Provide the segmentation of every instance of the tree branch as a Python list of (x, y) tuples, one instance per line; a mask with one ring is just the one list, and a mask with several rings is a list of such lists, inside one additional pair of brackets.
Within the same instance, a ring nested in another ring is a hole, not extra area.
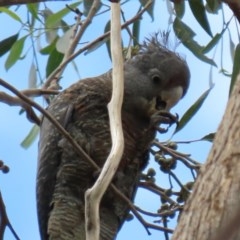
[[(37, 3), (41, 2), (52, 1), (52, 0), (0, 0), (0, 6), (8, 6), (22, 4)], [(67, 0), (53, 0), (55, 1), (69, 1)]]
[[(11, 96), (4, 92), (0, 92), (0, 102), (6, 103), (7, 104), (11, 106), (21, 106), (26, 112), (27, 117), (29, 121), (34, 123), (38, 125), (40, 125), (40, 120), (38, 116), (35, 113), (30, 105), (26, 104), (26, 102), (21, 99), (20, 98)], [(21, 91), (22, 94), (29, 97), (33, 97), (40, 96), (46, 94), (58, 94), (59, 92), (54, 90), (50, 90), (34, 89), (29, 89)]]
[(110, 102), (108, 105), (109, 117), (111, 133), (112, 142), (112, 146), (111, 151), (104, 165), (100, 175), (95, 183), (91, 188), (86, 191), (85, 196), (85, 220), (86, 240), (96, 240), (100, 239), (100, 225), (99, 208), (100, 202), (112, 179), (117, 169), (122, 157), (124, 145), (124, 140), (122, 126), (121, 114), (121, 110), (123, 98), (123, 88), (124, 84), (123, 71), (123, 62), (121, 40), (121, 33), (120, 14), (121, 10), (119, 1), (115, 2), (112, 1), (111, 6), (111, 52), (113, 64), (112, 85), (113, 83), (112, 97)]
[(1, 192), (0, 193), (0, 239), (2, 240), (4, 236), (5, 228), (8, 226), (10, 230), (14, 236), (16, 240), (20, 240), (20, 239), (15, 231), (12, 226), (8, 218), (6, 211), (5, 205), (2, 197)]

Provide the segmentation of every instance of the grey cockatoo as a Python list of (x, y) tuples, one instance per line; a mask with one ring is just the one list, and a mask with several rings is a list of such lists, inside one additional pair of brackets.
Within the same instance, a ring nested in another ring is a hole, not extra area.
[[(131, 59), (126, 61), (124, 65), (124, 97), (122, 109), (122, 119), (125, 142), (124, 153), (113, 182), (120, 191), (128, 198), (133, 200), (141, 172), (148, 162), (148, 154), (150, 145), (156, 134), (156, 125), (161, 122), (161, 110), (168, 110), (178, 102), (186, 93), (189, 83), (190, 73), (186, 62), (176, 54), (160, 44), (156, 36), (150, 40), (146, 40), (137, 55)], [(40, 135), (37, 181), (37, 203), (39, 224), (41, 239), (62, 240), (85, 240), (84, 194), (87, 189), (92, 186), (96, 178), (96, 170), (76, 153), (71, 145), (47, 119), (43, 118)], [(50, 103), (48, 110), (64, 127), (84, 150), (101, 168), (110, 152), (111, 143), (107, 105), (111, 98), (112, 84), (112, 70), (99, 76), (80, 80), (62, 92)], [(107, 190), (100, 205), (101, 231), (100, 240), (111, 240), (115, 238), (129, 211), (128, 205), (111, 191)]]

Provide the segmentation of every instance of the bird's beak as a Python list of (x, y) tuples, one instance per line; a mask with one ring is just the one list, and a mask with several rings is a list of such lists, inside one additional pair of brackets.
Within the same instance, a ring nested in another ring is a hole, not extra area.
[(161, 101), (166, 103), (165, 106), (164, 110), (169, 111), (173, 106), (177, 104), (177, 102), (181, 99), (183, 94), (183, 90), (181, 86), (177, 86), (177, 87), (169, 89), (170, 90), (163, 90), (161, 93), (160, 97)]
[(146, 107), (148, 114), (148, 116), (152, 116), (153, 115), (157, 112), (162, 111), (168, 112), (173, 106), (177, 104), (177, 102), (181, 99), (183, 94), (183, 90), (182, 87), (178, 86), (169, 90), (165, 90), (161, 91), (160, 95), (147, 102)]

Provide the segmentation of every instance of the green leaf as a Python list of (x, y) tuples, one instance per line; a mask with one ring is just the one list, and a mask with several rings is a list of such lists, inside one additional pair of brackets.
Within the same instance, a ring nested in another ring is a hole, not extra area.
[[(83, 15), (86, 17), (88, 14), (94, 1), (95, 0), (83, 0), (83, 4), (84, 8)], [(99, 10), (100, 9), (102, 5), (101, 0), (100, 3), (97, 10), (98, 12)]]
[(58, 39), (57, 37), (53, 42), (40, 50), (40, 53), (43, 55), (48, 55), (53, 51), (56, 46), (56, 43)]
[(194, 16), (198, 22), (207, 33), (212, 37), (212, 33), (210, 27), (206, 14), (205, 8), (202, 0), (190, 0), (188, 1), (191, 9)]
[(10, 51), (10, 53), (5, 63), (5, 69), (8, 70), (20, 59), (20, 56), (22, 52), (24, 45), (25, 39), (28, 37), (26, 36), (25, 36), (21, 38), (14, 43)]
[(176, 34), (179, 39), (185, 42), (190, 38), (191, 39), (196, 35), (194, 31), (187, 25), (178, 18), (176, 17), (173, 24), (173, 27)]
[(60, 25), (62, 30), (64, 31), (62, 32), (65, 32), (69, 30), (71, 26), (67, 24), (64, 20), (63, 21), (62, 19)]
[[(111, 56), (110, 43), (110, 37), (108, 38), (106, 38), (106, 45), (109, 57), (111, 60)], [(110, 31), (111, 23), (109, 20), (105, 26), (104, 30), (104, 34), (105, 33), (109, 31)]]
[(50, 45), (58, 36), (58, 30), (61, 25), (61, 21), (60, 20), (54, 23), (54, 25), (50, 26), (52, 27), (47, 26), (47, 21), (53, 14), (52, 10), (47, 8), (45, 8), (45, 9), (41, 11), (44, 18), (45, 24), (44, 22), (45, 30), (45, 34), (46, 40)]
[(79, 79), (81, 78), (78, 67), (78, 63), (77, 65), (76, 63), (73, 59), (71, 62), (71, 63)]
[(239, 43), (236, 47), (234, 58), (234, 62), (233, 67), (232, 76), (230, 85), (229, 96), (230, 96), (235, 83), (238, 75), (240, 74), (240, 45)]
[(196, 34), (195, 33), (191, 28), (181, 21), (181, 19), (177, 18), (176, 17), (173, 24), (173, 28), (176, 35), (181, 41), (183, 44), (185, 46), (198, 58), (203, 61), (214, 66), (217, 66), (215, 62), (211, 59), (204, 55), (202, 51), (203, 51), (204, 48), (197, 43), (197, 42), (193, 40), (193, 38)]
[(6, 13), (8, 15), (15, 20), (21, 23), (22, 23), (22, 21), (20, 17), (15, 13), (8, 8), (4, 7), (0, 7), (0, 12)]
[(183, 1), (176, 2), (178, 1), (174, 2), (174, 7), (176, 14), (176, 15), (178, 18), (182, 18), (184, 16), (185, 10), (185, 2)]
[[(150, 17), (151, 17), (152, 21), (154, 21), (154, 17), (153, 13), (155, 1), (153, 1), (153, 3), (146, 9), (148, 10), (146, 10)], [(139, 0), (143, 8), (144, 6), (145, 8), (145, 6), (149, 0)]]
[(198, 111), (201, 107), (204, 102), (212, 89), (213, 88), (210, 88), (202, 94), (197, 100), (185, 113), (179, 122), (179, 123), (176, 128), (174, 134), (175, 134), (184, 128), (186, 125)]
[[(100, 41), (99, 41), (89, 48), (88, 47), (87, 51), (84, 52), (84, 55), (86, 55), (94, 51), (100, 47), (105, 43), (107, 44), (107, 48), (109, 46), (108, 51), (109, 50), (110, 52), (110, 43), (108, 40), (110, 39), (106, 38), (104, 39)], [(109, 51), (109, 55), (110, 53)]]
[(215, 134), (217, 133), (211, 133), (209, 134), (208, 134), (201, 138), (200, 140), (205, 141), (213, 142), (215, 137)]
[(229, 37), (229, 41), (230, 47), (229, 45), (230, 49), (230, 52), (232, 60), (233, 62), (234, 60), (235, 46), (235, 44), (232, 39), (231, 33), (228, 29)]
[(11, 48), (16, 41), (17, 41), (19, 34), (17, 34), (19, 33), (15, 34), (1, 41), (0, 42), (0, 56), (2, 56), (11, 49)]
[(60, 23), (60, 22), (64, 16), (65, 16), (71, 11), (70, 8), (73, 8), (73, 9), (80, 5), (82, 1), (83, 0), (80, 0), (77, 2), (69, 5), (70, 9), (66, 7), (59, 11), (53, 14), (51, 14), (47, 17), (46, 22), (46, 26), (47, 28), (51, 28), (56, 26), (56, 24)]
[(202, 50), (202, 51), (204, 54), (208, 52), (215, 46), (216, 46), (216, 45), (221, 38), (224, 32), (223, 30), (222, 33), (219, 34), (218, 32), (212, 39)]
[(62, 37), (58, 38), (57, 42), (56, 43), (56, 47), (57, 51), (65, 54), (74, 37), (75, 29), (76, 31), (76, 27), (74, 24), (69, 30), (64, 33)]
[(206, 5), (206, 10), (211, 13), (217, 14), (217, 13), (221, 6), (221, 1), (217, 0), (206, 0), (207, 4)]
[(47, 65), (46, 68), (46, 77), (48, 77), (60, 64), (61, 63), (64, 56), (65, 55), (61, 53), (56, 50), (56, 48), (54, 48), (54, 49), (51, 53), (48, 59)]
[(138, 20), (134, 22), (133, 25), (133, 45), (135, 46), (139, 45), (139, 40), (140, 30), (140, 26), (141, 22), (142, 21)]
[(27, 136), (26, 137), (21, 143), (21, 146), (26, 149), (29, 148), (34, 141), (37, 137), (39, 132), (39, 127), (36, 125), (34, 125), (31, 129)]
[(32, 24), (31, 24), (33, 27), (35, 19), (39, 20), (40, 22), (41, 20), (38, 15), (39, 5), (39, 3), (29, 3), (28, 5), (27, 3), (27, 8), (30, 13), (31, 13), (32, 17)]
[[(226, 25), (221, 32), (222, 33), (217, 33), (207, 45), (207, 46), (204, 47), (202, 51), (203, 53), (207, 53), (208, 52), (215, 46), (216, 46), (216, 45), (223, 36), (224, 32), (225, 34), (226, 29), (230, 29), (228, 27), (230, 22), (230, 20)], [(230, 44), (231, 42), (231, 35), (230, 37)]]
[(30, 67), (28, 79), (28, 88), (36, 88), (37, 82), (37, 73), (36, 75), (37, 70), (35, 65), (33, 61)]

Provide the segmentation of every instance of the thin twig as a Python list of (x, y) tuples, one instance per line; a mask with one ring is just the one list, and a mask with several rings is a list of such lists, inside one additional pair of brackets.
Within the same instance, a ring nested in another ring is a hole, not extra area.
[(0, 102), (1, 102), (5, 103), (11, 106), (20, 106), (24, 109), (25, 109), (27, 117), (29, 121), (38, 124), (36, 125), (40, 125), (40, 120), (33, 110), (31, 106), (29, 105), (24, 101), (19, 98), (15, 97), (13, 97), (9, 95), (4, 92), (0, 92)]
[(14, 236), (16, 240), (20, 240), (20, 239), (15, 231), (12, 226), (8, 218), (6, 211), (5, 205), (2, 197), (1, 192), (0, 193), (0, 239), (2, 240), (4, 236), (5, 228), (8, 226), (10, 230)]
[(55, 90), (39, 89), (28, 89), (20, 91), (25, 95), (29, 97), (38, 97), (44, 95), (55, 95), (59, 94), (59, 91)]
[[(17, 97), (14, 97), (4, 92), (0, 92), (0, 102), (2, 102), (11, 106), (19, 106), (26, 110), (27, 117), (29, 121), (34, 123), (38, 125), (40, 125), (40, 120), (33, 110), (30, 105), (26, 104), (26, 102)], [(34, 89), (29, 89), (21, 91), (22, 94), (27, 96), (29, 97), (33, 97), (40, 96), (46, 94), (57, 94), (60, 92), (53, 90)]]
[[(201, 164), (196, 161), (195, 161), (188, 156), (187, 154), (183, 154), (172, 149), (157, 141), (153, 141), (153, 143), (152, 144), (158, 147), (176, 159), (177, 159), (184, 163), (188, 168), (193, 169), (199, 169), (200, 165)], [(190, 162), (194, 164), (195, 165), (190, 164), (189, 162)], [(188, 162), (187, 160), (186, 162), (186, 159), (190, 161)]]
[(167, 210), (161, 213), (155, 213), (149, 212), (140, 208), (141, 207), (135, 206), (136, 210), (145, 215), (152, 217), (159, 217), (168, 216), (175, 213), (177, 211), (179, 211), (183, 209), (183, 207), (179, 205), (174, 207), (171, 210)]
[(178, 205), (178, 204), (165, 194), (164, 189), (162, 189), (155, 184), (150, 182), (139, 182), (138, 185), (140, 187), (148, 190), (162, 197), (168, 202), (173, 205)]
[(177, 182), (179, 186), (187, 192), (190, 193), (188, 189), (184, 186), (175, 174), (171, 171), (169, 171), (169, 176), (173, 177), (176, 182)]

